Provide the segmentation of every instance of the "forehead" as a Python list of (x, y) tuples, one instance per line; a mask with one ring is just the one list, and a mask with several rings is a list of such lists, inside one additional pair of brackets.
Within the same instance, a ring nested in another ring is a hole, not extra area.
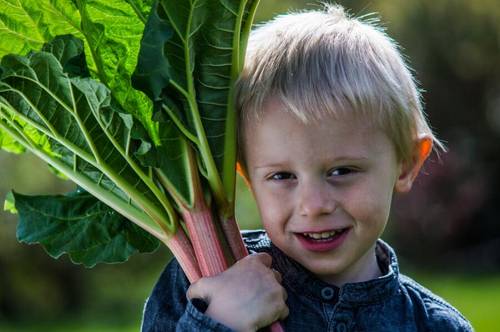
[(386, 134), (370, 121), (364, 121), (362, 117), (347, 114), (337, 115), (325, 115), (320, 119), (308, 121), (303, 121), (292, 113), (287, 111), (286, 106), (278, 100), (274, 99), (264, 103), (262, 115), (248, 122), (244, 134), (245, 156), (254, 159), (285, 158), (290, 155), (300, 155), (313, 158), (317, 154), (335, 156), (346, 155), (368, 156), (385, 149), (391, 144)]
[(263, 119), (273, 116), (289, 116), (296, 119), (301, 124), (314, 126), (326, 122), (332, 122), (334, 121), (355, 123), (360, 126), (385, 128), (383, 117), (377, 111), (366, 107), (362, 108), (356, 108), (345, 105), (343, 106), (317, 108), (316, 105), (302, 106), (296, 104), (292, 101), (281, 96), (272, 95), (267, 97), (256, 107), (242, 112), (240, 120), (240, 125), (245, 129), (257, 126), (262, 125), (263, 121), (270, 121)]

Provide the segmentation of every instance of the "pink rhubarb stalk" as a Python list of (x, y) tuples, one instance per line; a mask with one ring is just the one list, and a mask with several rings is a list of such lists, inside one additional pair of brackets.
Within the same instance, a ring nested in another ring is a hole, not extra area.
[(183, 228), (179, 226), (175, 234), (166, 240), (165, 243), (176, 258), (187, 277), (190, 282), (194, 282), (199, 279), (200, 279), (202, 275), (190, 240), (186, 235)]

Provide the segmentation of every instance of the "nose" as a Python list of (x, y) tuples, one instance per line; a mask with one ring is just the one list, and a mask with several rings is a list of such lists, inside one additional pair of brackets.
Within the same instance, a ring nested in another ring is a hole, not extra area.
[(337, 204), (332, 193), (332, 188), (329, 188), (329, 184), (318, 181), (309, 181), (305, 183), (302, 183), (299, 195), (299, 212), (301, 216), (312, 218), (332, 213), (336, 208)]

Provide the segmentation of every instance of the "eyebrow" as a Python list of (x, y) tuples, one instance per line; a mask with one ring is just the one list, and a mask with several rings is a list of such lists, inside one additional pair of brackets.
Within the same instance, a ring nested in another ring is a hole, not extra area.
[(283, 167), (283, 164), (281, 163), (278, 163), (274, 164), (268, 164), (260, 166), (254, 167), (252, 168), (257, 169), (268, 168)]
[[(345, 156), (341, 156), (333, 159), (329, 161), (330, 163), (341, 162), (355, 162), (366, 161), (370, 159), (367, 157), (355, 157)], [(278, 167), (283, 167), (286, 162), (281, 162), (283, 163), (276, 163), (266, 164), (254, 167), (253, 168), (253, 169), (272, 168)]]

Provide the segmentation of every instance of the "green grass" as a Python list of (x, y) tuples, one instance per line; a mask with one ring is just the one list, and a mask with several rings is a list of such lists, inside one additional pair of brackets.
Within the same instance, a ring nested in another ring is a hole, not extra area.
[(438, 295), (442, 297), (459, 310), (465, 317), (469, 319), (477, 332), (483, 332), (498, 331), (500, 324), (500, 276), (470, 276), (434, 275), (425, 275), (415, 276), (415, 279)]
[(69, 331), (74, 332), (136, 332), (140, 330), (140, 326), (112, 326), (105, 324), (94, 323), (82, 324), (77, 324), (69, 322), (68, 323), (52, 324), (31, 325), (11, 326), (5, 326), (0, 324), (0, 331), (5, 332), (38, 332), (42, 331), (59, 332), (65, 332)]

